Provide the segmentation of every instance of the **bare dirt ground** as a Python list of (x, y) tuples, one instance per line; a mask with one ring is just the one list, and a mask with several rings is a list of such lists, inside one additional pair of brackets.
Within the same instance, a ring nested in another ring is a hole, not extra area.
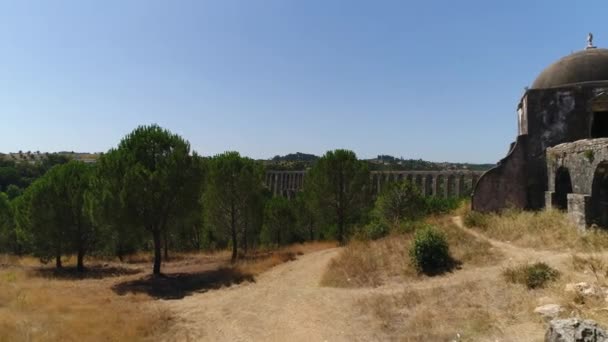
[[(443, 276), (420, 279), (405, 283), (391, 283), (380, 287), (351, 289), (322, 287), (319, 283), (329, 261), (339, 253), (339, 247), (303, 255), (296, 260), (278, 266), (256, 277), (255, 281), (189, 296), (179, 300), (169, 300), (164, 302), (174, 318), (171, 328), (161, 337), (165, 340), (176, 341), (365, 341), (391, 340), (398, 338), (380, 327), (374, 317), (360, 305), (369, 296), (398, 294), (406, 290), (438, 289), (475, 282), (499, 279), (504, 268), (513, 264), (538, 260), (559, 268), (566, 268), (573, 253), (538, 250), (515, 246), (509, 243), (491, 239), (476, 231), (464, 227), (460, 217), (453, 217), (454, 222), (462, 229), (476, 238), (485, 240), (505, 256), (493, 265), (479, 267), (465, 266), (461, 269)], [(491, 336), (491, 341), (530, 341), (542, 339), (544, 327), (541, 321), (527, 321), (501, 327), (499, 334)]]
[(382, 335), (366, 328), (365, 317), (359, 314), (356, 303), (362, 292), (320, 287), (319, 282), (326, 265), (339, 251), (339, 247), (303, 255), (295, 261), (282, 264), (259, 276), (254, 284), (244, 284), (224, 289), (191, 296), (178, 301), (166, 301), (167, 305), (173, 313), (176, 321), (164, 337), (167, 340), (195, 341), (199, 340), (218, 341), (367, 341), (384, 339)]

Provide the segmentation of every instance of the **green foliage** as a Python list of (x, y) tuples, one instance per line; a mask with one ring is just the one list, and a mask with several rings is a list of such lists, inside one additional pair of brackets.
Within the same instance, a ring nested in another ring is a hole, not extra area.
[(236, 260), (237, 256), (239, 243), (245, 251), (252, 242), (250, 239), (253, 232), (258, 234), (261, 227), (261, 217), (265, 195), (263, 184), (264, 169), (260, 164), (249, 158), (241, 157), (238, 152), (227, 152), (216, 156), (209, 160), (204, 197), (205, 207), (205, 219), (212, 229), (211, 233), (219, 243), (221, 247), (229, 241), (232, 246), (232, 259)]
[(530, 289), (543, 288), (550, 282), (557, 280), (560, 274), (559, 272), (543, 262), (537, 262), (533, 264), (525, 264), (515, 267), (508, 268), (503, 271), (503, 275), (508, 282), (522, 284)]
[(408, 181), (388, 183), (382, 191), (376, 200), (372, 216), (387, 226), (398, 226), (400, 222), (407, 220), (412, 221), (416, 220), (423, 216), (425, 212), (426, 202), (419, 190)]
[(463, 198), (452, 198), (454, 197), (447, 198), (443, 198), (432, 196), (425, 198), (426, 204), (426, 214), (443, 214), (448, 213), (456, 209), (460, 204)]
[(435, 170), (458, 169), (466, 169), (474, 171), (485, 171), (495, 166), (494, 164), (480, 164), (458, 163), (439, 163), (427, 161), (420, 159), (408, 159), (398, 158), (388, 155), (378, 155), (376, 159), (368, 160), (370, 170), (379, 171), (404, 170)]
[(363, 240), (375, 240), (384, 237), (390, 233), (391, 229), (384, 221), (378, 220), (373, 220), (367, 224), (362, 226), (357, 230), (356, 235), (356, 239)]
[(25, 226), (32, 238), (33, 253), (44, 261), (55, 258), (57, 267), (61, 267), (61, 256), (66, 253), (76, 252), (78, 256), (78, 270), (84, 270), (83, 260), (84, 256), (93, 246), (97, 237), (96, 228), (89, 218), (85, 203), (85, 194), (88, 190), (92, 173), (90, 166), (80, 162), (73, 161), (66, 164), (55, 166), (42, 177), (35, 181), (27, 190), (20, 208), (16, 212), (19, 216), (26, 215), (19, 219), (21, 226)]
[(10, 203), (8, 196), (4, 193), (0, 192), (0, 253), (3, 252), (8, 251), (14, 224), (12, 209)]
[(12, 184), (9, 184), (6, 190), (6, 195), (7, 195), (9, 200), (12, 200), (21, 195), (22, 195), (23, 191), (23, 189), (22, 189), (16, 185)]
[(307, 240), (311, 241), (319, 239), (319, 233), (316, 224), (315, 214), (311, 206), (311, 202), (306, 198), (307, 192), (301, 192), (296, 195), (291, 204), (294, 215), (296, 228), (299, 237), (303, 240)]
[(328, 152), (318, 160), (306, 176), (305, 183), (306, 198), (310, 201), (310, 206), (315, 214), (318, 222), (322, 223), (327, 227), (336, 226), (336, 236), (340, 243), (344, 243), (349, 235), (351, 226), (359, 222), (360, 218), (368, 211), (370, 200), (370, 186), (369, 171), (366, 163), (357, 159), (354, 152), (346, 150), (336, 150)]
[(265, 161), (265, 165), (268, 170), (304, 170), (312, 166), (319, 158), (319, 157), (315, 155), (296, 152), (298, 153), (293, 153), (282, 156), (277, 155), (270, 160)]
[(357, 238), (366, 239), (377, 239), (385, 236), (392, 232), (412, 232), (419, 224), (419, 220), (426, 215), (440, 213), (446, 213), (456, 208), (459, 204), (461, 200), (451, 198), (447, 199), (432, 197), (424, 197), (416, 187), (406, 180), (398, 182), (391, 182), (385, 185), (375, 202), (374, 208), (371, 213), (371, 223), (361, 226), (357, 232)]
[(64, 164), (70, 160), (66, 157), (60, 155), (50, 154), (40, 161), (32, 162), (18, 162), (0, 159), (0, 191), (8, 192), (9, 186), (13, 185), (19, 188), (25, 188), (31, 184), (35, 180), (43, 175), (54, 166)]
[(264, 223), (260, 239), (263, 244), (270, 245), (276, 245), (278, 246), (298, 241), (302, 241), (296, 229), (296, 218), (290, 201), (282, 197), (275, 197), (267, 201), (264, 211)]
[(489, 225), (489, 220), (487, 215), (479, 212), (473, 211), (469, 211), (464, 218), (464, 222), (465, 226), (470, 227), (485, 228)]
[(450, 256), (448, 243), (444, 234), (432, 226), (427, 226), (416, 231), (412, 245), (409, 252), (411, 261), (418, 271), (427, 274), (435, 274), (447, 270), (452, 265), (452, 260)]
[[(161, 260), (161, 240), (166, 237), (169, 224), (178, 218), (199, 209), (198, 202), (203, 181), (203, 170), (199, 158), (190, 154), (190, 144), (181, 137), (156, 125), (139, 127), (122, 139), (117, 149), (111, 150), (100, 158), (99, 165), (100, 189), (96, 190), (105, 201), (94, 205), (101, 207), (102, 211), (110, 215), (105, 217), (106, 224), (112, 227), (125, 226), (134, 229), (144, 229), (152, 235), (154, 246), (154, 274), (160, 274)], [(113, 212), (106, 210), (111, 208)]]

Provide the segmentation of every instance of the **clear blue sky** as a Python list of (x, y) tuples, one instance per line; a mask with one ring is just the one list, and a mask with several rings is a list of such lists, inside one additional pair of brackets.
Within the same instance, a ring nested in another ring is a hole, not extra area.
[(0, 151), (104, 151), (116, 145), (122, 136), (140, 124), (157, 123), (187, 138), (198, 152), (206, 156), (231, 149), (258, 159), (297, 151), (319, 154), (334, 148), (351, 148), (361, 157), (373, 157), (379, 153), (438, 161), (494, 162), (503, 157), (516, 135), (516, 106), (523, 90), (545, 66), (562, 56), (584, 47), (587, 32), (594, 32), (596, 45), (608, 48), (607, 1), (405, 1), (306, 0), (128, 1), (0, 1)]

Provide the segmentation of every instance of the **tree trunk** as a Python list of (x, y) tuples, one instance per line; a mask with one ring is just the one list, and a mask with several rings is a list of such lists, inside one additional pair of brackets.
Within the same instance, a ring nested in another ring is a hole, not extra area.
[(164, 260), (167, 261), (169, 260), (168, 247), (168, 233), (166, 229), (165, 228), (164, 237)]
[(61, 254), (59, 253), (57, 253), (56, 258), (56, 268), (58, 269), (62, 268)]
[(338, 214), (338, 223), (337, 221), (338, 229), (338, 240), (340, 245), (343, 245), (344, 243), (344, 231), (343, 233), (344, 227), (344, 220), (342, 215), (340, 214)]
[(313, 227), (313, 223), (311, 220), (309, 223), (310, 240), (310, 241), (314, 241), (314, 234)]
[(118, 243), (116, 249), (116, 255), (121, 263), (122, 262), (124, 261), (124, 255), (123, 250), (121, 245), (120, 247), (120, 243)]
[(162, 273), (160, 272), (161, 266), (161, 236), (160, 231), (155, 229), (156, 230), (152, 230), (154, 243), (154, 261), (153, 274), (155, 275), (159, 275)]
[(232, 259), (231, 257), (232, 262), (235, 262), (237, 258), (237, 232), (236, 223), (235, 212), (234, 203), (232, 206), (231, 217), (231, 221), (232, 241)]
[(84, 267), (83, 259), (84, 259), (85, 252), (83, 249), (79, 249), (77, 255), (77, 271), (80, 272), (84, 272), (85, 268)]
[(246, 225), (245, 228), (243, 232), (242, 246), (241, 248), (244, 255), (248, 254), (247, 253), (248, 248), (248, 244), (247, 237), (248, 237)]

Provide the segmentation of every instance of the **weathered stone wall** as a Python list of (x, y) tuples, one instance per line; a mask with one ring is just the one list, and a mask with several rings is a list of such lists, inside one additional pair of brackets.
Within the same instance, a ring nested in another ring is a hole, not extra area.
[(544, 207), (547, 195), (550, 201), (552, 194), (546, 194), (550, 179), (555, 175), (549, 175), (545, 151), (549, 148), (560, 144), (590, 138), (594, 119), (594, 111), (598, 111), (597, 104), (602, 105), (600, 111), (608, 111), (608, 82), (590, 82), (567, 86), (545, 89), (531, 89), (526, 92), (518, 108), (518, 136), (516, 145), (497, 167), (489, 171), (483, 176), (475, 190), (472, 206), (475, 210), (486, 211), (496, 211), (512, 206), (524, 209), (539, 209)]
[(496, 166), (482, 175), (474, 188), (472, 200), (472, 209), (481, 212), (495, 212), (509, 207), (520, 208), (526, 208), (528, 202), (526, 185), (527, 181), (526, 149), (527, 145), (527, 135), (521, 135), (511, 149), (507, 156), (500, 161)]
[(547, 207), (555, 206), (556, 199), (558, 195), (556, 182), (558, 170), (569, 173), (572, 193), (567, 194), (567, 207), (568, 217), (581, 229), (593, 223), (606, 221), (601, 217), (603, 210), (597, 198), (594, 199), (593, 184), (596, 171), (601, 164), (608, 162), (608, 138), (598, 138), (596, 139), (584, 139), (574, 142), (561, 144), (547, 149), (546, 154), (548, 177), (548, 190), (545, 197)]
[(536, 209), (544, 206), (544, 192), (548, 187), (548, 181), (547, 164), (545, 158), (545, 152), (547, 148), (560, 144), (590, 138), (593, 118), (592, 102), (601, 94), (608, 91), (606, 82), (589, 83), (546, 89), (532, 89), (527, 92), (525, 98), (525, 118), (527, 123), (528, 141), (526, 155), (528, 174), (527, 184), (528, 198), (527, 208)]
[(592, 192), (593, 179), (595, 171), (600, 163), (608, 161), (608, 138), (599, 138), (595, 139), (584, 139), (574, 142), (561, 144), (547, 149), (548, 191), (553, 192), (556, 190), (555, 181), (557, 171), (560, 167), (567, 169), (570, 175), (573, 193), (584, 194), (590, 195)]
[[(475, 183), (482, 173), (477, 171), (457, 170), (451, 170), (447, 171), (372, 171), (370, 175), (374, 192), (378, 193), (387, 182), (400, 181), (406, 179), (416, 185), (425, 196), (436, 196), (444, 198), (453, 197), (469, 196)], [(283, 196), (289, 198), (293, 198), (297, 192), (302, 190), (304, 186), (304, 178), (307, 171), (267, 171), (265, 179), (265, 184), (275, 196)]]

